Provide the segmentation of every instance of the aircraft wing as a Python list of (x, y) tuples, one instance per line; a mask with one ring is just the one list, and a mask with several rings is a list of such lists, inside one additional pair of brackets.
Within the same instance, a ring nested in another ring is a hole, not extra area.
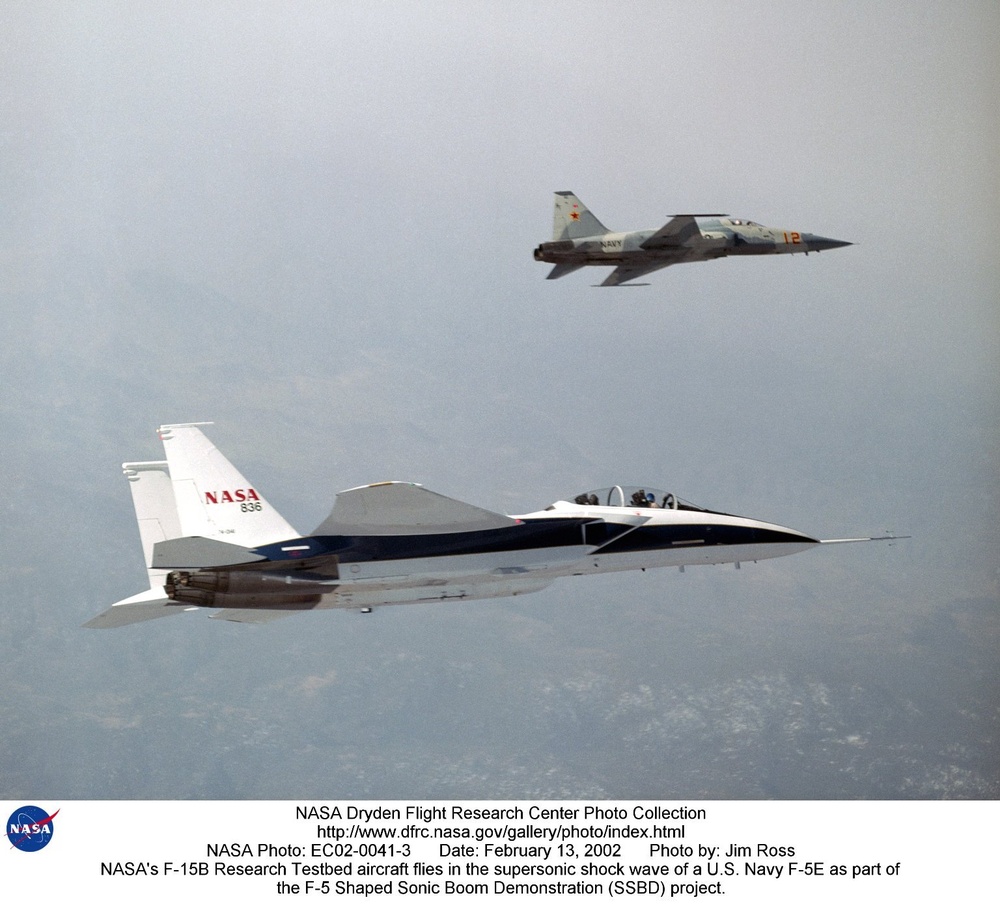
[(701, 232), (696, 220), (697, 216), (712, 217), (726, 216), (723, 214), (681, 214), (675, 216), (667, 223), (641, 244), (642, 249), (652, 250), (676, 248), (685, 246), (691, 238)]
[(684, 260), (684, 254), (679, 252), (676, 258), (665, 258), (652, 263), (647, 263), (632, 265), (621, 264), (598, 286), (605, 287), (622, 285), (632, 280), (650, 273), (680, 262)]
[(313, 535), (395, 535), (456, 533), (502, 528), (521, 524), (518, 520), (435, 493), (417, 484), (398, 482), (386, 482), (351, 489), (338, 493), (334, 507), (327, 519), (316, 530)]

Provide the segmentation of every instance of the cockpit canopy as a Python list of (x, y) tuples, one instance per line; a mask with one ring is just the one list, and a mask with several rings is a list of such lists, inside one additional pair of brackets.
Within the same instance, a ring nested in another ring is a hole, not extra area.
[(728, 221), (730, 225), (738, 226), (742, 225), (751, 226), (758, 226), (762, 225), (754, 221), (735, 218), (730, 218)]
[(576, 495), (568, 501), (581, 505), (623, 507), (653, 507), (702, 512), (709, 512), (705, 508), (692, 503), (664, 488), (651, 487), (638, 485), (613, 485), (592, 490)]

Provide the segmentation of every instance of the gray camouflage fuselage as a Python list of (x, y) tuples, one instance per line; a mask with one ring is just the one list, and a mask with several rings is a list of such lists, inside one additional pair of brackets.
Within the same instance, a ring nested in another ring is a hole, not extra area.
[(656, 270), (678, 263), (710, 260), (735, 255), (749, 255), (809, 253), (846, 246), (852, 243), (798, 231), (771, 227), (721, 214), (683, 214), (675, 216), (661, 228), (626, 232), (612, 232), (602, 225), (571, 192), (557, 192), (555, 203), (553, 240), (541, 243), (534, 251), (535, 260), (556, 264), (548, 279), (556, 279), (584, 266), (612, 266), (616, 268), (600, 286), (614, 286)]

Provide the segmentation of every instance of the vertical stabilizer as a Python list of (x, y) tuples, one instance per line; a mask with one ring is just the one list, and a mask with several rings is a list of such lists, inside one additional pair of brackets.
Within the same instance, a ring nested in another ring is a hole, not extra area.
[(206, 424), (175, 424), (161, 426), (158, 431), (165, 448), (182, 536), (200, 536), (249, 547), (298, 538), (298, 534), (212, 443), (201, 429)]
[(554, 242), (607, 234), (609, 230), (585, 207), (572, 191), (555, 192), (553, 236)]
[(149, 581), (149, 589), (120, 601), (83, 625), (88, 628), (113, 628), (173, 615), (190, 610), (189, 605), (172, 601), (167, 596), (164, 588), (168, 571), (151, 569), (153, 549), (158, 542), (179, 538), (182, 533), (167, 462), (163, 461), (123, 463), (122, 468), (129, 483)]
[(124, 463), (122, 468), (128, 480), (138, 525), (143, 552), (151, 590), (163, 587), (168, 571), (152, 569), (153, 547), (156, 543), (181, 537), (182, 533), (175, 502), (167, 461)]

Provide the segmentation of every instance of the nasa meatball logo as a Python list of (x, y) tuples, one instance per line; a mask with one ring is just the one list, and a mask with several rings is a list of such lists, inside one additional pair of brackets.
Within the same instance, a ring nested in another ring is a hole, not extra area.
[(59, 810), (50, 815), (38, 806), (27, 805), (15, 810), (7, 819), (7, 839), (14, 848), (27, 852), (36, 852), (45, 847), (53, 837), (53, 821)]

